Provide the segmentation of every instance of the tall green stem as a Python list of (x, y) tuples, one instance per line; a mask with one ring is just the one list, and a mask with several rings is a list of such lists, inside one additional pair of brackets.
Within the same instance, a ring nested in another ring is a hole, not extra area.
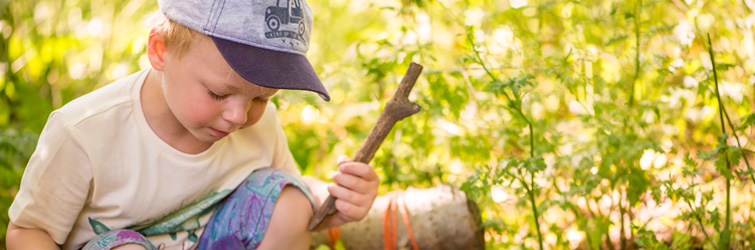
[[(537, 206), (535, 200), (534, 194), (534, 190), (533, 191), (532, 189), (528, 192), (529, 196), (529, 200), (530, 200), (534, 218), (535, 218), (535, 226), (537, 231), (540, 249), (543, 250), (544, 248), (543, 244), (543, 240), (539, 224), (539, 213), (537, 210)], [(534, 182), (534, 173), (531, 173), (532, 178), (531, 179), (531, 184), (534, 188), (535, 183)]]
[[(487, 67), (482, 58), (479, 52), (475, 47), (474, 43), (474, 39), (472, 37), (472, 33), (471, 35), (468, 31), (467, 38), (467, 39), (473, 51), (474, 52), (479, 64), (482, 66), (487, 75), (491, 77), (494, 81), (497, 81), (497, 79)], [(502, 93), (508, 102), (511, 103), (512, 100), (510, 96), (504, 90)]]
[(685, 200), (688, 205), (690, 209), (690, 210), (694, 211), (695, 218), (696, 218), (700, 225), (700, 229), (703, 233), (707, 241), (711, 243), (716, 250), (719, 250), (718, 246), (715, 244), (713, 242), (705, 229), (702, 219), (699, 213), (693, 209), (691, 202), (687, 199), (685, 197)]
[[(712, 45), (709, 33), (708, 36), (708, 50), (714, 75), (714, 80), (716, 97), (718, 101), (719, 109), (719, 116), (722, 130), (722, 134), (726, 135), (726, 125), (724, 122), (724, 109), (719, 90), (717, 73), (715, 59), (712, 48)], [(723, 230), (724, 234), (722, 234), (719, 244), (726, 243), (723, 245), (730, 245), (730, 230), (731, 216), (730, 197), (731, 181), (728, 175), (724, 175), (726, 179), (726, 217), (725, 226)], [(731, 171), (731, 164), (728, 158), (725, 153), (721, 157), (725, 157), (726, 165), (727, 166), (726, 171)]]
[[(534, 218), (534, 222), (537, 232), (540, 250), (544, 250), (543, 239), (539, 224), (539, 213), (537, 210), (537, 205), (535, 198), (536, 185), (534, 181), (535, 172), (531, 172), (529, 185), (521, 176), (519, 179), (522, 184), (525, 188), (532, 208)], [(535, 158), (534, 137), (534, 130), (532, 122), (524, 115), (519, 97), (515, 91), (514, 98), (517, 98), (515, 103), (506, 91), (501, 91), (501, 93), (506, 99), (508, 103), (507, 107), (512, 107), (521, 117), (527, 123), (530, 134), (530, 154), (531, 158)], [(494, 81), (498, 81), (497, 77), (487, 68), (479, 52), (475, 47), (474, 40), (469, 32), (467, 35), (467, 39), (470, 44), (478, 62), (483, 68), (487, 75), (491, 77)]]
[(535, 195), (534, 190), (535, 186), (534, 177), (534, 173), (531, 173), (530, 185), (521, 176), (515, 177), (521, 182), (524, 187), (528, 197), (531, 204), (531, 208), (533, 212), (535, 226), (537, 231), (540, 250), (544, 250), (542, 235), (540, 230), (539, 221), (539, 213), (537, 210), (537, 206), (535, 200)]
[[(539, 224), (539, 213), (537, 210), (537, 206), (534, 193), (536, 188), (534, 180), (535, 175), (534, 171), (531, 172), (530, 181), (531, 188), (527, 190), (532, 209), (535, 222), (535, 226), (537, 231), (540, 249), (543, 250), (543, 240), (542, 235)], [(521, 108), (521, 105), (514, 105), (515, 109), (526, 122), (528, 126), (530, 134), (530, 154), (531, 158), (535, 158), (534, 137), (534, 131), (532, 122), (525, 116)], [(518, 103), (521, 103), (518, 96), (516, 96)], [(526, 182), (522, 184), (527, 185)]]
[[(631, 112), (634, 105), (636, 84), (640, 78), (641, 70), (640, 54), (641, 52), (641, 35), (640, 31), (641, 19), (642, 1), (638, 0), (635, 5), (634, 16), (635, 53), (635, 68), (630, 90), (628, 107), (628, 111)], [(631, 208), (633, 204), (628, 202), (626, 209), (623, 204), (623, 195), (619, 200), (620, 224), (620, 249), (626, 249), (627, 243), (625, 221), (625, 214), (628, 213), (630, 218), (629, 223), (632, 223), (631, 216)], [(627, 134), (631, 133), (629, 122), (631, 115), (627, 115), (624, 120), (624, 133)], [(626, 191), (622, 185), (620, 191), (625, 192)], [(633, 231), (629, 230), (633, 239)]]
[[(744, 149), (743, 148), (736, 133), (736, 128), (734, 127), (726, 110), (725, 107), (721, 106), (720, 109), (722, 110), (728, 124), (732, 131), (734, 138), (735, 136), (736, 142), (737, 144), (740, 149)], [(745, 157), (741, 157), (743, 158), (748, 170), (752, 170), (752, 169), (746, 156)], [(749, 171), (749, 174), (754, 184), (755, 182), (755, 176), (752, 171)]]
[(642, 1), (638, 0), (636, 4), (634, 21), (635, 21), (634, 29), (635, 37), (635, 72), (631, 87), (629, 103), (629, 106), (632, 106), (634, 102), (634, 97), (635, 93), (636, 83), (639, 78), (641, 72), (640, 69), (640, 17), (641, 13)]

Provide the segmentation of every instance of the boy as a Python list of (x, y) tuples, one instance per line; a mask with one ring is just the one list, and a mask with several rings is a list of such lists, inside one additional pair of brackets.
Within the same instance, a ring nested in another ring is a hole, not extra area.
[(117, 81), (73, 101), (51, 114), (23, 177), (20, 190), (9, 210), (11, 220), (7, 234), (7, 249), (106, 249), (308, 249), (310, 236), (305, 227), (314, 210), (329, 193), (336, 197), (339, 212), (324, 223), (325, 228), (363, 219), (376, 197), (378, 181), (375, 171), (370, 166), (339, 157), (339, 173), (332, 178), (338, 185), (328, 185), (313, 178), (302, 180), (275, 114), (275, 107), (267, 101), (280, 89), (308, 90), (317, 93), (328, 102), (329, 96), (304, 54), (307, 49), (313, 21), (311, 10), (303, 0), (214, 0), (158, 0), (163, 15), (150, 32), (147, 52), (152, 67)]

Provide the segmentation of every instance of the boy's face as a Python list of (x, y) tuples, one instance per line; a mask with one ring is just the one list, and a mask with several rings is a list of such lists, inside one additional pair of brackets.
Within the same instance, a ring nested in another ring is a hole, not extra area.
[(193, 41), (190, 48), (180, 57), (172, 50), (168, 49), (164, 51), (164, 59), (162, 88), (166, 102), (172, 114), (181, 125), (200, 141), (212, 143), (239, 129), (251, 126), (260, 120), (265, 110), (268, 100), (279, 90), (267, 88), (252, 84), (241, 77), (228, 65), (211, 40), (204, 38), (198, 38)]

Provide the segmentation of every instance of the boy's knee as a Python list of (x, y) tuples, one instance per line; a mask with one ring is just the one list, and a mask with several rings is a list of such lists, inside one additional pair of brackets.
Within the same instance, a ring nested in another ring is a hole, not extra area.
[(283, 189), (276, 203), (263, 239), (260, 245), (259, 249), (304, 249), (308, 248), (311, 237), (311, 235), (306, 228), (309, 220), (313, 215), (310, 201), (301, 190), (293, 186), (289, 185)]

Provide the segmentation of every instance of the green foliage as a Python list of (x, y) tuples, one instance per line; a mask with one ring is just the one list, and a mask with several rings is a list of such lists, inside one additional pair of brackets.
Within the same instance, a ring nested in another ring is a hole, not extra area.
[[(18, 131), (14, 129), (8, 129), (0, 132), (0, 211), (8, 211), (15, 194), (18, 190), (24, 166), (28, 160), (32, 153), (36, 144), (37, 136), (35, 133), (27, 131)], [(0, 246), (5, 246), (5, 234), (6, 228), (9, 222), (8, 213), (5, 212), (0, 215)]]
[(742, 131), (754, 125), (755, 125), (755, 113), (751, 113), (741, 118), (742, 121), (740, 125), (737, 129), (737, 131)]
[(633, 229), (638, 231), (634, 241), (638, 245), (639, 249), (667, 250), (670, 249), (664, 242), (658, 240), (654, 232), (641, 227), (636, 226), (632, 226)]

